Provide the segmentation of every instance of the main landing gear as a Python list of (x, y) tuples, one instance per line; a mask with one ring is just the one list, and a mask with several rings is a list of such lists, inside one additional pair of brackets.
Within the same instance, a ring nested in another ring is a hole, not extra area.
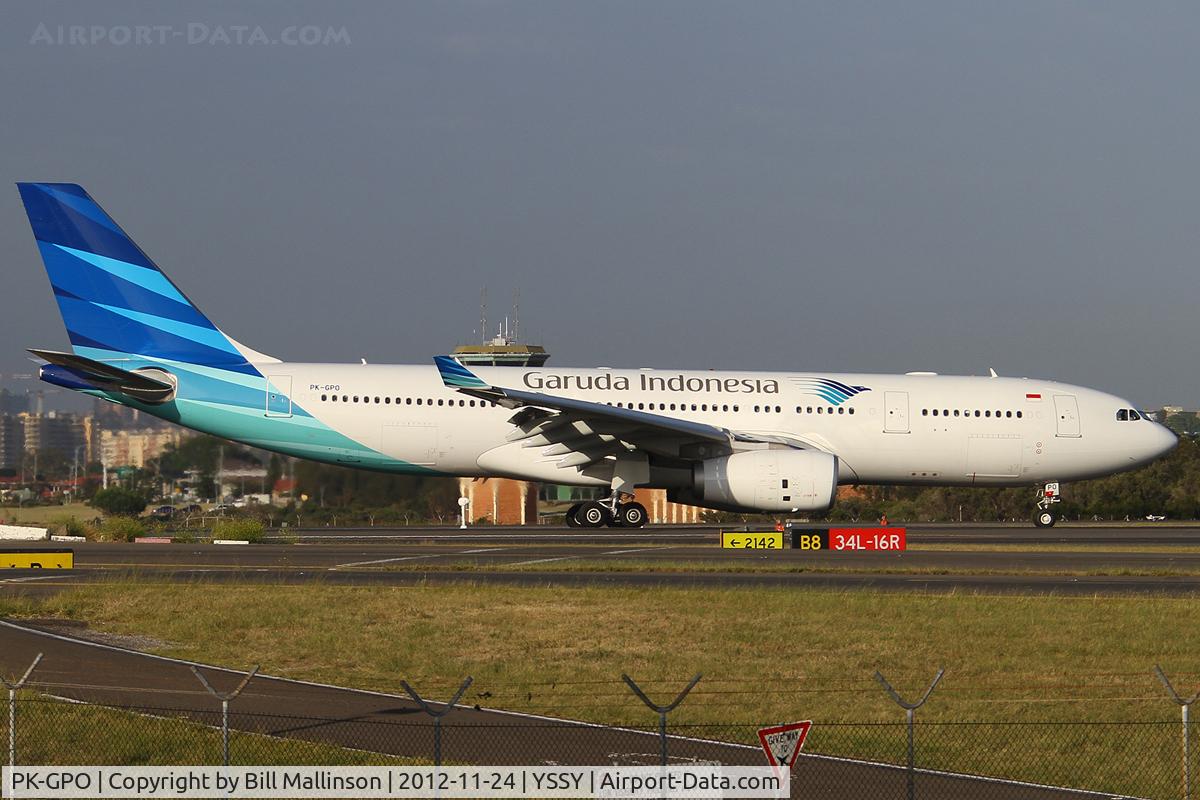
[(632, 495), (617, 493), (600, 500), (577, 504), (570, 507), (565, 515), (568, 527), (600, 528), (605, 526), (616, 527), (641, 528), (647, 523), (647, 512), (643, 505), (632, 500)]
[(1052, 510), (1053, 506), (1061, 501), (1059, 482), (1045, 484), (1041, 492), (1033, 518), (1035, 525), (1039, 528), (1048, 528), (1054, 526), (1058, 519), (1058, 515)]

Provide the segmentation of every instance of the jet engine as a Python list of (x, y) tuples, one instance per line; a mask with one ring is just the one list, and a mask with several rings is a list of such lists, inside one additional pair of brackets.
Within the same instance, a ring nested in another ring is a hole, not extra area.
[(830, 507), (835, 499), (838, 476), (838, 460), (836, 456), (822, 452), (805, 450), (754, 450), (702, 461), (694, 464), (692, 487), (670, 491), (670, 499), (677, 502), (736, 512), (761, 512), (822, 511)]

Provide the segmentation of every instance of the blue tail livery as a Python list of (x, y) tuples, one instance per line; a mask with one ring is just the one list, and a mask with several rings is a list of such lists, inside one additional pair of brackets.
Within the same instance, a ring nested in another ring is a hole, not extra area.
[(117, 354), (130, 354), (219, 367), (254, 374), (245, 353), (192, 303), (80, 185), (60, 183), (18, 183), (18, 187), (71, 342), (76, 353), (102, 358)]

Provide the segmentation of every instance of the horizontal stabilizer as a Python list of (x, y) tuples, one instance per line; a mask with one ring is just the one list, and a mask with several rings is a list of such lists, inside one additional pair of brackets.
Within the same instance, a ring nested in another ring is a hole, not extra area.
[(41, 376), (43, 380), (70, 388), (92, 388), (120, 393), (137, 400), (148, 403), (164, 403), (174, 395), (175, 387), (172, 383), (143, 374), (125, 370), (91, 359), (76, 354), (30, 349), (30, 353), (48, 362), (48, 366), (43, 366)]

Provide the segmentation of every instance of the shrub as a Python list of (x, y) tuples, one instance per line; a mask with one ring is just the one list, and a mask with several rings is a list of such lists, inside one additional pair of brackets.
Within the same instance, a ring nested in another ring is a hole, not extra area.
[(90, 502), (92, 506), (108, 514), (119, 515), (136, 515), (145, 510), (147, 503), (146, 498), (139, 493), (122, 487), (114, 487), (98, 490)]
[(125, 516), (112, 516), (104, 519), (100, 526), (99, 537), (102, 541), (124, 541), (131, 542), (136, 538), (146, 534), (144, 525), (136, 518)]
[(47, 525), (51, 535), (81, 536), (93, 541), (97, 536), (97, 529), (83, 522), (71, 515), (58, 515), (50, 519)]
[(244, 518), (220, 519), (214, 524), (212, 533), (214, 539), (239, 540), (254, 543), (261, 542), (265, 536), (265, 529), (263, 523), (259, 520)]

